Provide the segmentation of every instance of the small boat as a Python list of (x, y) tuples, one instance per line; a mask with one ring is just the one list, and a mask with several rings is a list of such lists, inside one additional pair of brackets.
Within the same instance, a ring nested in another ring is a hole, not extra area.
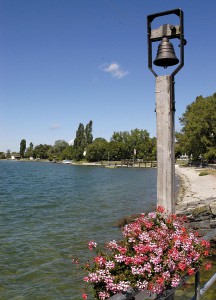
[(63, 160), (62, 163), (65, 164), (71, 164), (72, 162), (72, 160)]

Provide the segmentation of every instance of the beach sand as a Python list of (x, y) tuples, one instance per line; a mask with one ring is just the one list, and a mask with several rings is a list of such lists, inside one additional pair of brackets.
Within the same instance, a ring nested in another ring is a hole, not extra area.
[(211, 202), (212, 200), (216, 199), (216, 175), (211, 174), (203, 176), (198, 176), (202, 172), (206, 170), (202, 168), (186, 167), (181, 167), (177, 165), (176, 164), (175, 172), (180, 176), (181, 184), (180, 191), (177, 197), (177, 205), (180, 204), (191, 204), (196, 202), (197, 204), (204, 201), (209, 201)]

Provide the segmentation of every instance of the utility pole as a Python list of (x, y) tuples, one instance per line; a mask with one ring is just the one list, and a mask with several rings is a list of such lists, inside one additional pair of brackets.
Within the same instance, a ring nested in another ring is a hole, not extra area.
[(175, 165), (174, 142), (174, 116), (175, 112), (174, 109), (173, 80), (173, 76), (156, 76), (156, 112), (157, 134), (157, 200), (157, 204), (163, 207), (168, 211), (174, 213), (175, 211)]
[[(183, 12), (179, 9), (174, 9), (176, 10), (167, 11), (147, 16), (148, 44), (148, 66), (150, 70), (154, 75), (156, 79), (156, 111), (157, 133), (157, 205), (162, 206), (167, 212), (174, 213), (175, 211), (175, 151), (174, 146), (175, 142), (174, 133), (174, 118), (175, 112), (174, 89), (174, 75), (184, 66), (184, 46), (186, 42), (184, 38), (183, 27)], [(167, 68), (178, 64), (177, 68), (169, 75), (158, 76), (152, 66), (152, 43), (160, 41), (158, 48), (156, 59), (153, 62), (155, 66)], [(174, 14), (179, 18), (181, 24), (177, 25), (165, 24), (156, 29), (152, 30), (151, 25), (154, 19), (162, 16)], [(176, 57), (173, 45), (170, 41), (170, 39), (178, 38), (180, 41), (180, 60)]]

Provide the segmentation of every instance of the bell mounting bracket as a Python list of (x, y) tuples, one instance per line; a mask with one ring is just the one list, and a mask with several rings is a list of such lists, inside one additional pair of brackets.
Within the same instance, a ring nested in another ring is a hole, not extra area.
[[(175, 76), (184, 65), (184, 45), (186, 45), (186, 41), (184, 38), (183, 16), (183, 11), (180, 9), (173, 9), (175, 10), (171, 10), (158, 13), (150, 15), (147, 16), (147, 28), (148, 50), (148, 67), (155, 77), (158, 77), (157, 73), (153, 70), (152, 65), (152, 43), (157, 41), (161, 41), (163, 37), (168, 37), (166, 38), (171, 39), (178, 38), (180, 41), (180, 58), (179, 63), (175, 70), (169, 75), (174, 76)], [(179, 18), (179, 25), (175, 25), (167, 24), (162, 25), (157, 29), (152, 30), (151, 28), (151, 24), (154, 19), (163, 16), (173, 14), (174, 14), (178, 16)]]

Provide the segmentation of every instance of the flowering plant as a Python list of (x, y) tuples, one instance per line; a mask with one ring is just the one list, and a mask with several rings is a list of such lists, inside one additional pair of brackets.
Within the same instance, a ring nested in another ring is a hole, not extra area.
[[(165, 289), (177, 287), (180, 282), (182, 276), (194, 274), (198, 268), (202, 265), (204, 257), (209, 255), (208, 249), (210, 245), (207, 241), (198, 239), (198, 234), (193, 232), (185, 227), (185, 217), (179, 217), (174, 214), (166, 214), (162, 207), (158, 207), (156, 212), (151, 212), (146, 215), (142, 214), (133, 222), (124, 226), (123, 231), (123, 239), (118, 242), (114, 240), (109, 242), (106, 246), (104, 250), (97, 249), (97, 244), (91, 240), (88, 245), (91, 251), (95, 250), (96, 254), (91, 262), (89, 260), (83, 267), (87, 272), (87, 276), (82, 280), (92, 285), (95, 295), (95, 299), (106, 299), (119, 292), (124, 292), (130, 287), (140, 291), (145, 290), (159, 294)], [(87, 294), (83, 293), (83, 299), (87, 299)], [(204, 267), (209, 268), (211, 264), (207, 263)]]

